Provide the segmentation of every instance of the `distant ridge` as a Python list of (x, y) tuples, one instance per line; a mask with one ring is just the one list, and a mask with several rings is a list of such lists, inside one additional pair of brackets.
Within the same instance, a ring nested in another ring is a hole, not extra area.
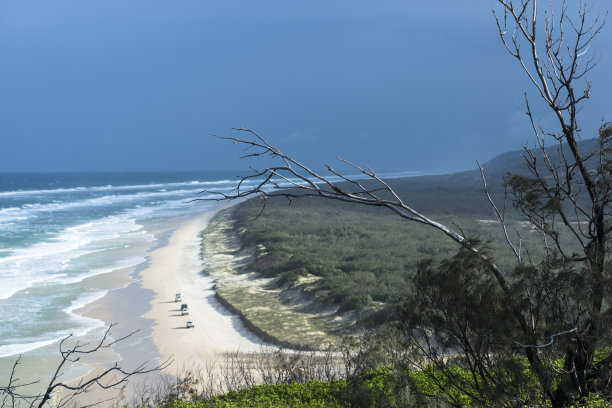
[[(400, 196), (415, 208), (426, 213), (432, 210), (438, 213), (457, 214), (455, 213), (474, 214), (490, 213), (491, 208), (483, 193), (482, 177), (479, 169), (475, 169), (450, 174), (421, 176), (389, 180), (389, 183)], [(525, 150), (515, 150), (498, 155), (484, 164), (485, 174), (489, 191), (495, 199), (502, 200), (504, 195), (503, 178), (506, 173), (529, 175), (523, 157)], [(597, 146), (597, 138), (578, 142), (579, 150), (584, 153), (593, 151)], [(557, 147), (551, 146), (549, 154), (553, 161), (560, 159)], [(544, 165), (541, 153), (536, 151), (538, 162)], [(564, 145), (564, 150), (568, 149), (567, 145)]]
[[(491, 206), (483, 192), (483, 184), (481, 174), (475, 163), (474, 169), (454, 173), (390, 178), (386, 180), (394, 190), (409, 206), (425, 214), (443, 214), (454, 215), (458, 214), (473, 215), (492, 215)], [(483, 165), (489, 192), (496, 202), (502, 203), (504, 196), (504, 187), (503, 178), (506, 173), (529, 175), (523, 156), (526, 152), (522, 149), (504, 153), (494, 157)], [(593, 151), (597, 146), (597, 138), (578, 142), (579, 149), (584, 153)], [(559, 154), (556, 146), (550, 146), (549, 155), (553, 161), (559, 160)], [(374, 180), (364, 179), (359, 182), (366, 187), (376, 188)], [(535, 150), (538, 163), (544, 167), (541, 153)], [(375, 210), (371, 207), (357, 206), (364, 211)], [(569, 155), (569, 148), (564, 144), (564, 149)], [(349, 184), (345, 184), (348, 189), (353, 188)]]
[[(503, 176), (507, 172), (518, 174), (528, 174), (523, 157), (526, 152), (522, 149), (520, 150), (512, 151), (501, 154), (493, 158), (484, 165), (485, 171), (487, 174)], [(578, 142), (578, 146), (581, 153), (590, 153), (598, 147), (598, 139), (590, 139)], [(549, 146), (547, 149), (551, 158), (554, 162), (559, 159), (558, 146)], [(542, 155), (540, 151), (536, 149), (529, 149), (535, 151), (537, 159), (542, 163)], [(563, 144), (563, 149), (565, 153), (570, 154), (568, 144)]]
[[(524, 161), (525, 150), (521, 149), (503, 153), (489, 160), (483, 165), (488, 182), (496, 183), (501, 181), (505, 173), (522, 174), (529, 174)], [(475, 169), (446, 174), (410, 177), (413, 179), (424, 178), (431, 182), (435, 178), (450, 178), (454, 180), (475, 181), (482, 182), (481, 175), (475, 164)], [(590, 139), (578, 142), (579, 150), (583, 153), (591, 152), (596, 149), (598, 143), (597, 139)], [(556, 146), (551, 146), (547, 149), (553, 162), (559, 160), (559, 154)], [(529, 149), (535, 153), (539, 162), (543, 165), (542, 155), (540, 151), (536, 149)], [(567, 144), (563, 144), (563, 149), (569, 155), (569, 148)]]

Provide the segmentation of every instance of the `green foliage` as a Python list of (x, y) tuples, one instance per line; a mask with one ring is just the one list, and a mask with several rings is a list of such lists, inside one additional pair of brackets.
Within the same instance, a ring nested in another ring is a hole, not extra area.
[(403, 395), (402, 390), (398, 390), (396, 378), (391, 375), (393, 370), (386, 368), (380, 368), (369, 371), (358, 376), (351, 377), (346, 383), (346, 387), (339, 393), (339, 398), (346, 406), (362, 408), (379, 407), (395, 407), (400, 405)]
[(612, 408), (612, 402), (605, 401), (600, 395), (591, 392), (585, 400), (574, 405), (572, 405), (572, 408)]
[(421, 262), (413, 280), (414, 286), (402, 309), (402, 321), (406, 326), (404, 330), (418, 344), (422, 360), (431, 362), (414, 375), (420, 389), (432, 398), (446, 401), (455, 406), (485, 406), (490, 403), (499, 403), (508, 399), (508, 395), (533, 400), (532, 375), (522, 359), (518, 359), (510, 353), (499, 353), (505, 349), (503, 339), (511, 338), (513, 329), (512, 313), (505, 296), (499, 289), (491, 275), (483, 271), (484, 267), (479, 259), (466, 250), (460, 250), (456, 257), (434, 264), (431, 260)]
[(281, 408), (288, 407), (304, 408), (308, 407), (317, 408), (331, 407), (342, 407), (337, 397), (346, 384), (344, 380), (325, 383), (318, 381), (312, 381), (304, 384), (298, 383), (286, 385), (261, 385), (242, 391), (233, 391), (226, 394), (203, 401), (193, 402), (176, 401), (166, 407), (168, 408), (263, 408), (276, 407)]
[(600, 140), (607, 141), (612, 137), (612, 122), (605, 122), (607, 123), (603, 123), (599, 130)]
[[(253, 266), (264, 276), (275, 278), (275, 287), (300, 289), (326, 304), (338, 306), (339, 311), (360, 311), (362, 320), (379, 323), (380, 310), (393, 311), (411, 288), (411, 280), (420, 259), (446, 257), (456, 252), (458, 245), (443, 236), (440, 232), (419, 224), (404, 222), (391, 212), (378, 208), (367, 208), (313, 198), (294, 201), (290, 206), (282, 199), (269, 199), (265, 211), (257, 218), (260, 208), (247, 201), (233, 208), (234, 229), (240, 232), (241, 244), (247, 247), (264, 247)], [(497, 224), (487, 221), (491, 216), (489, 210), (480, 214), (459, 214), (452, 219), (459, 218), (464, 232), (502, 242), (501, 231)], [(543, 254), (537, 247), (537, 234), (525, 230), (523, 246), (533, 244), (530, 253), (535, 259)], [(512, 254), (501, 244), (495, 254), (501, 266), (513, 264)], [(450, 225), (451, 219), (443, 215), (436, 217), (434, 211), (443, 209), (433, 206), (429, 214)], [(483, 199), (482, 195), (474, 193), (470, 200), (475, 202)], [(511, 226), (520, 230), (522, 225)]]
[[(460, 339), (468, 340), (471, 334), (480, 335), (494, 331), (499, 335), (512, 330), (511, 313), (507, 308), (507, 304), (493, 276), (486, 272), (485, 265), (468, 250), (462, 249), (453, 257), (436, 264), (430, 259), (420, 262), (413, 280), (413, 289), (407, 294), (403, 309), (403, 319), (415, 328), (422, 327), (432, 330), (442, 346), (454, 349)], [(486, 252), (483, 247), (482, 252)]]
[[(455, 364), (444, 367), (429, 365), (422, 370), (410, 373), (410, 378), (413, 384), (414, 396), (428, 406), (433, 402), (437, 402), (456, 407), (464, 407), (517, 406), (530, 406), (547, 407), (549, 403), (545, 399), (538, 391), (537, 379), (529, 371), (528, 363), (524, 359), (514, 358), (500, 365), (495, 374), (506, 383), (507, 390), (501, 390), (500, 394), (493, 394), (488, 398), (484, 398), (475, 391), (478, 387), (477, 381), (484, 380), (474, 376), (472, 372)], [(516, 387), (517, 383), (516, 370), (522, 372), (521, 379), (522, 387)], [(504, 394), (508, 394), (508, 389), (517, 392), (506, 399), (500, 397)]]
[(559, 195), (552, 191), (544, 179), (539, 178), (507, 173), (504, 179), (506, 186), (508, 186), (513, 196), (513, 204), (522, 211), (528, 214), (537, 214), (543, 218), (557, 213), (561, 207), (561, 199)]
[(411, 381), (408, 375), (389, 368), (381, 368), (344, 380), (339, 380), (328, 382), (312, 381), (305, 383), (296, 383), (285, 385), (263, 385), (240, 391), (234, 391), (207, 400), (194, 402), (174, 401), (163, 408), (262, 408), (275, 407), (279, 408), (322, 407), (346, 407), (361, 408), (423, 406), (424, 400), (418, 400), (410, 395), (410, 388), (407, 381)]
[(469, 372), (455, 365), (451, 366), (448, 370), (439, 370), (435, 367), (430, 365), (424, 370), (413, 373), (412, 378), (414, 382), (416, 391), (429, 400), (440, 401), (444, 401), (453, 406), (458, 407), (475, 407), (482, 406), (477, 403), (459, 387), (454, 384), (461, 384), (464, 386), (469, 384), (473, 387), (473, 380), (470, 376)]
[[(254, 220), (257, 210), (246, 203), (234, 209), (235, 225), (242, 230), (241, 239), (244, 246), (261, 245), (265, 248), (253, 266), (265, 277), (276, 277), (276, 286), (299, 287), (328, 305), (338, 305), (340, 312), (347, 311), (374, 309), (383, 305), (393, 305), (398, 303), (409, 288), (410, 277), (419, 257), (435, 255), (454, 250), (455, 245), (449, 241), (436, 239), (422, 226), (413, 227), (398, 223), (394, 216), (380, 212), (361, 211), (356, 207), (335, 206), (320, 200), (301, 200), (288, 207), (285, 203), (272, 200), (262, 215)], [(302, 277), (316, 278), (305, 284), (299, 283)]]
[[(284, 408), (295, 407), (299, 408), (314, 407), (389, 408), (412, 407), (459, 407), (463, 408), (496, 406), (494, 401), (479, 401), (472, 398), (466, 386), (474, 381), (470, 371), (453, 364), (447, 371), (441, 371), (431, 365), (420, 371), (413, 371), (390, 367), (382, 367), (352, 376), (347, 379), (328, 382), (314, 381), (281, 385), (260, 385), (245, 390), (232, 392), (205, 400), (192, 402), (176, 401), (167, 404), (162, 408), (264, 408), (271, 407)], [(599, 396), (594, 395), (576, 408), (609, 408)], [(548, 405), (540, 401), (537, 406), (544, 407)], [(528, 392), (533, 392), (535, 388), (529, 388)], [(519, 363), (525, 369), (526, 363)]]

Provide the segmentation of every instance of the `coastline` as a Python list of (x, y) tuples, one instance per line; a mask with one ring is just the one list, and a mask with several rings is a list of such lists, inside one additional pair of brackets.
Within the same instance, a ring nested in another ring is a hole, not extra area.
[[(163, 371), (131, 378), (131, 384), (118, 396), (129, 401), (141, 385), (159, 383), (164, 374), (175, 377), (186, 370), (221, 367), (225, 353), (258, 353), (275, 346), (262, 340), (246, 328), (238, 315), (228, 310), (217, 300), (214, 279), (203, 272), (202, 249), (202, 232), (220, 208), (176, 220), (169, 228), (157, 232), (157, 244), (147, 250), (146, 261), (136, 267), (132, 274), (125, 270), (117, 271), (111, 278), (117, 285), (104, 296), (80, 309), (78, 313), (84, 316), (102, 320), (105, 324), (118, 323), (112, 330), (112, 337), (116, 339), (137, 331), (133, 335), (115, 345), (87, 363), (91, 375), (116, 362), (128, 370), (133, 369), (144, 363), (150, 368), (168, 361), (172, 362)], [(94, 390), (78, 398), (78, 403), (93, 403), (117, 398), (118, 390)], [(189, 315), (182, 316), (180, 310), (181, 303), (189, 304)], [(186, 320), (194, 321), (195, 328), (186, 329)], [(182, 302), (174, 302), (175, 293), (182, 293)]]
[[(237, 351), (248, 352), (260, 351), (266, 344), (246, 329), (238, 317), (223, 307), (215, 298), (214, 280), (202, 272), (201, 247), (201, 234), (218, 210), (211, 210), (195, 216), (185, 222), (172, 232), (166, 245), (158, 247), (150, 252), (148, 265), (140, 273), (142, 287), (153, 292), (151, 308), (144, 317), (153, 321), (152, 336), (153, 342), (161, 357), (161, 361), (171, 359), (175, 362), (165, 371), (169, 374), (174, 374), (176, 368), (196, 364), (217, 363), (224, 353)], [(187, 303), (189, 307), (189, 316), (181, 316), (180, 303)], [(190, 329), (186, 328), (186, 320), (194, 321), (195, 327)], [(174, 302), (175, 293), (181, 293), (182, 302)]]

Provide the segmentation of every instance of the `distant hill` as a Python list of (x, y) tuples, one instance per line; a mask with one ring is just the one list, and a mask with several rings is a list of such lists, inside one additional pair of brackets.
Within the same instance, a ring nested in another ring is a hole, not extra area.
[[(522, 149), (504, 153), (497, 156), (487, 162), (483, 165), (487, 177), (487, 181), (493, 184), (500, 183), (505, 173), (522, 174), (528, 175), (529, 173), (525, 166), (524, 155), (527, 153)], [(411, 179), (418, 183), (422, 180), (431, 183), (442, 182), (443, 179), (469, 183), (482, 183), (481, 174), (474, 164), (474, 170), (431, 176), (422, 176), (406, 178), (401, 179), (408, 181)], [(578, 142), (579, 149), (583, 154), (594, 151), (597, 147), (597, 139), (591, 139)], [(558, 148), (550, 146), (549, 151), (549, 156), (553, 162), (557, 162), (559, 158)], [(543, 165), (542, 153), (536, 150), (531, 150), (536, 152), (536, 156), (539, 162)], [(565, 143), (563, 146), (564, 153), (569, 154), (569, 148)]]
[[(524, 149), (505, 153), (495, 157), (484, 165), (486, 173), (491, 175), (492, 178), (501, 178), (507, 172), (518, 174), (529, 174), (526, 169), (523, 157), (525, 153)], [(579, 149), (583, 154), (593, 152), (598, 146), (597, 139), (591, 139), (578, 142)], [(551, 146), (548, 148), (549, 156), (553, 162), (559, 162), (559, 153), (556, 146)], [(543, 164), (542, 154), (539, 150), (535, 150), (538, 161)], [(564, 143), (563, 148), (564, 153), (569, 155), (570, 151), (568, 145)]]
[[(400, 196), (417, 209), (438, 214), (477, 214), (490, 213), (490, 206), (483, 193), (482, 177), (479, 169), (447, 174), (401, 178), (389, 180), (390, 184)], [(504, 193), (503, 178), (506, 173), (529, 175), (524, 159), (525, 150), (516, 150), (499, 155), (484, 164), (485, 174), (489, 191), (494, 198), (502, 199)], [(579, 149), (584, 153), (593, 151), (597, 146), (597, 139), (592, 139), (579, 142)], [(551, 148), (549, 152), (550, 159), (554, 162), (559, 160), (559, 154), (557, 149)], [(536, 152), (536, 156), (543, 169), (544, 163), (541, 152)], [(569, 148), (564, 144), (564, 150), (569, 153)]]
[[(393, 189), (408, 205), (425, 214), (448, 215), (455, 215), (460, 214), (474, 216), (487, 217), (492, 215), (492, 209), (484, 194), (481, 174), (475, 163), (473, 170), (447, 174), (394, 178), (386, 180)], [(489, 192), (496, 202), (503, 203), (504, 187), (503, 178), (506, 173), (530, 175), (526, 167), (524, 159), (525, 151), (521, 149), (504, 153), (495, 157), (484, 164), (485, 174)], [(579, 148), (583, 153), (593, 151), (597, 146), (597, 139), (592, 139), (579, 142)], [(370, 212), (380, 210), (375, 208), (337, 202), (332, 205), (345, 207), (352, 210)], [(551, 146), (549, 150), (549, 156), (553, 162), (560, 160), (557, 148)], [(309, 206), (327, 206), (326, 200), (309, 199)], [(535, 151), (539, 167), (543, 169), (544, 163), (541, 152)], [(362, 185), (374, 187), (375, 182), (368, 180), (361, 180)], [(564, 149), (569, 155), (569, 148), (564, 144)], [(269, 201), (277, 205), (273, 199)]]

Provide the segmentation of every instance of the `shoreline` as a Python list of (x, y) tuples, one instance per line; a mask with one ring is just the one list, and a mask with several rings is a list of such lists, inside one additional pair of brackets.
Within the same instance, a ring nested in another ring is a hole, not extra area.
[[(130, 400), (140, 384), (153, 384), (159, 382), (164, 374), (175, 377), (185, 370), (221, 366), (225, 353), (257, 353), (278, 347), (264, 341), (246, 327), (238, 315), (229, 310), (218, 301), (214, 287), (214, 279), (203, 272), (202, 247), (202, 233), (216, 213), (225, 207), (221, 207), (183, 218), (178, 218), (171, 226), (156, 233), (156, 242), (147, 250), (146, 260), (131, 271), (116, 271), (114, 278), (119, 285), (101, 298), (79, 309), (77, 313), (83, 316), (103, 320), (107, 328), (112, 323), (119, 323), (113, 327), (112, 337), (118, 339), (134, 331), (138, 332), (117, 344), (94, 361), (84, 362), (90, 367), (88, 374), (92, 374), (116, 362), (125, 369), (133, 369), (145, 362), (150, 368), (168, 361), (173, 362), (162, 371), (131, 378), (131, 385), (121, 397)], [(93, 403), (117, 397), (118, 390), (94, 390), (79, 398), (79, 402)], [(180, 310), (181, 303), (189, 304), (189, 315), (182, 316)], [(194, 321), (195, 328), (186, 329), (186, 320)], [(175, 293), (182, 293), (182, 302), (174, 302)]]
[[(246, 328), (237, 316), (225, 308), (215, 299), (214, 280), (203, 272), (201, 253), (202, 238), (201, 234), (212, 218), (220, 210), (209, 210), (187, 220), (171, 233), (166, 244), (151, 251), (148, 265), (139, 273), (142, 287), (152, 291), (151, 309), (143, 316), (153, 322), (152, 337), (162, 361), (173, 359), (174, 365), (166, 373), (173, 374), (172, 370), (177, 366), (217, 363), (224, 353), (239, 351), (248, 352), (260, 351), (264, 347), (269, 346)], [(181, 303), (187, 303), (189, 308), (189, 316), (181, 316), (180, 307)], [(195, 328), (186, 329), (186, 320), (194, 321)], [(182, 298), (181, 302), (174, 302), (175, 293), (181, 293)]]

